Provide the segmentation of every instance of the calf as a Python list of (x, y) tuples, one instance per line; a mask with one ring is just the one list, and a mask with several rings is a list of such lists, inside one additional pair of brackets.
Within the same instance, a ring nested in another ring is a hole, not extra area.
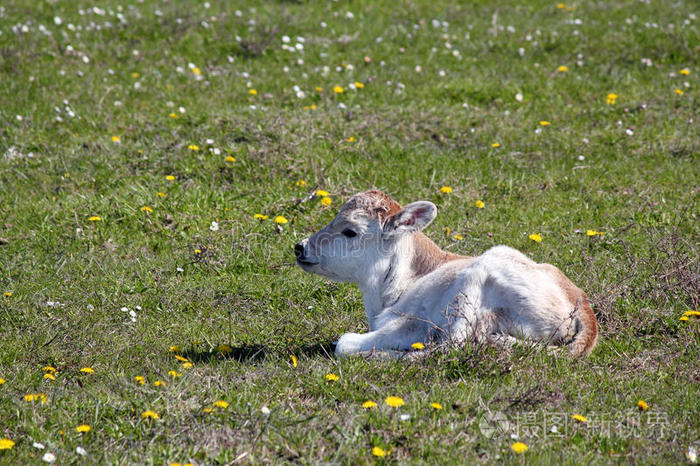
[(335, 281), (356, 283), (363, 294), (364, 304), (370, 331), (364, 334), (348, 333), (341, 336), (335, 350), (337, 356), (411, 350), (412, 344), (442, 341), (462, 343), (468, 340), (512, 344), (519, 341), (540, 342), (554, 346), (567, 346), (571, 356), (588, 355), (597, 342), (597, 321), (585, 293), (577, 287), (555, 266), (536, 263), (518, 251), (506, 246), (496, 246), (477, 257), (462, 256), (443, 251), (422, 232), (437, 216), (437, 207), (428, 201), (415, 202), (403, 207), (380, 191), (369, 191), (354, 196), (344, 205), (333, 221), (318, 232), (295, 246), (296, 261), (303, 270), (319, 274)]

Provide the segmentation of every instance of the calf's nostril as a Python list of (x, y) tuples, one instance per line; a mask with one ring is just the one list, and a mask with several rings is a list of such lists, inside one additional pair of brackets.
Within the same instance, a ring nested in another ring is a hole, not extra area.
[(295, 255), (298, 259), (299, 258), (303, 257), (304, 253), (304, 247), (302, 244), (298, 243), (299, 244), (296, 244), (294, 248)]

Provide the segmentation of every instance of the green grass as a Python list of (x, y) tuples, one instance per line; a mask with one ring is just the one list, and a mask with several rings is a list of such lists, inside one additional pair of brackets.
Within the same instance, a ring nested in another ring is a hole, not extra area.
[[(696, 2), (574, 2), (572, 12), (551, 2), (400, 2), (248, 2), (118, 1), (88, 2), (5, 0), (0, 8), (0, 294), (0, 347), (0, 435), (17, 443), (0, 454), (0, 464), (38, 463), (49, 449), (63, 463), (227, 464), (231, 462), (374, 463), (546, 462), (551, 463), (680, 463), (688, 446), (700, 447), (698, 323), (678, 320), (685, 310), (698, 308), (700, 281), (699, 257), (700, 128), (698, 124), (700, 35)], [(366, 330), (361, 297), (355, 286), (329, 283), (294, 266), (293, 245), (326, 224), (351, 193), (380, 187), (402, 203), (426, 199), (439, 205), (439, 217), (426, 233), (442, 247), (461, 254), (479, 254), (495, 244), (513, 245), (536, 260), (554, 263), (590, 296), (601, 326), (600, 342), (589, 359), (575, 361), (531, 349), (459, 348), (414, 361), (334, 360), (331, 345), (343, 332)], [(503, 413), (513, 427), (488, 435), (494, 413)], [(327, 208), (307, 196), (316, 189), (329, 190), (334, 203)], [(304, 37), (303, 51), (284, 51), (282, 37)], [(195, 366), (186, 370), (168, 349), (176, 344)], [(530, 449), (521, 457), (510, 450), (514, 432)], [(389, 395), (401, 396), (407, 404), (394, 410), (382, 402)], [(563, 415), (558, 435), (537, 430)], [(23, 401), (29, 393), (46, 393), (47, 404)], [(58, 369), (55, 382), (42, 378), (47, 364)], [(371, 455), (374, 445), (392, 452), (382, 460)], [(135, 323), (120, 309), (140, 306)], [(229, 407), (201, 413), (219, 398)], [(148, 408), (160, 413), (155, 422), (140, 417)], [(278, 228), (271, 220), (283, 214), (290, 222)], [(368, 411), (360, 407), (368, 398), (380, 405)], [(92, 427), (85, 435), (74, 431), (83, 422)], [(635, 407), (642, 398), (650, 407), (644, 414)], [(586, 425), (572, 420), (573, 413), (588, 417)], [(532, 232), (543, 235), (541, 244), (527, 239)], [(619, 95), (614, 105), (605, 103), (610, 92)], [(448, 196), (438, 192), (443, 184), (454, 188)], [(327, 373), (339, 374), (338, 382), (326, 382)], [(606, 233), (588, 238), (588, 228)]]

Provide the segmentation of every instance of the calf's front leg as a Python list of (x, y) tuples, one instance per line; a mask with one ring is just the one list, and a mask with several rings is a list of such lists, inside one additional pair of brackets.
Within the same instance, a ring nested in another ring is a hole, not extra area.
[(391, 351), (403, 351), (410, 350), (413, 343), (420, 342), (425, 343), (429, 336), (429, 326), (423, 321), (406, 317), (389, 322), (379, 329), (364, 334), (348, 333), (342, 335), (337, 344), (335, 350), (336, 358), (356, 354)]

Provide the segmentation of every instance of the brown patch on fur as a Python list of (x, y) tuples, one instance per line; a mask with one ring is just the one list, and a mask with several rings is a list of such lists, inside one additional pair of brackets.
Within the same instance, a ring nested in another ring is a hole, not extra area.
[(568, 300), (574, 308), (575, 314), (573, 317), (579, 320), (582, 328), (574, 337), (574, 341), (569, 346), (570, 353), (574, 356), (581, 356), (590, 354), (597, 341), (598, 331), (597, 320), (586, 294), (569, 280), (557, 267), (549, 264), (541, 264), (540, 266), (551, 272), (557, 283), (566, 296)]
[[(578, 315), (582, 322), (583, 326), (582, 334), (580, 338), (577, 337), (572, 346), (577, 344), (581, 340), (577, 348), (572, 348), (572, 354), (579, 355), (589, 355), (592, 351), (597, 342), (598, 330), (597, 320), (587, 295), (583, 292), (581, 292), (582, 301), (580, 306)], [(580, 349), (577, 353), (573, 351)]]
[(381, 191), (377, 190), (372, 190), (355, 195), (347, 201), (340, 212), (355, 210), (365, 211), (369, 216), (377, 218), (383, 223), (388, 218), (392, 216), (401, 210), (401, 205), (397, 202)]
[(434, 242), (421, 232), (413, 233), (414, 254), (411, 266), (411, 270), (415, 277), (421, 277), (433, 271), (437, 268), (445, 263), (456, 260), (465, 259), (473, 259), (473, 258), (459, 255), (441, 250)]

